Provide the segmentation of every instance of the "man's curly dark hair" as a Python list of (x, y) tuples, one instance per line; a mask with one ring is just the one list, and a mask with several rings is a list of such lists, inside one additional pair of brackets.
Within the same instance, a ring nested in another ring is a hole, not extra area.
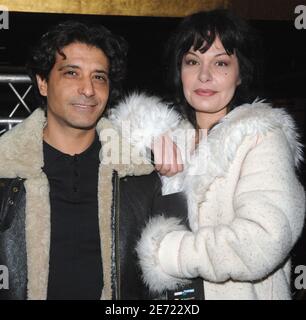
[(56, 59), (56, 53), (63, 55), (62, 49), (66, 46), (73, 43), (83, 43), (101, 49), (107, 57), (109, 61), (109, 69), (110, 91), (107, 107), (113, 105), (120, 97), (122, 88), (121, 85), (126, 73), (126, 59), (128, 48), (127, 42), (120, 36), (114, 34), (109, 30), (103, 26), (99, 25), (90, 25), (75, 21), (68, 21), (58, 24), (53, 27), (46, 33), (42, 36), (37, 46), (33, 48), (32, 53), (27, 64), (27, 68), (34, 85), (35, 92), (39, 100), (39, 106), (46, 110), (47, 104), (46, 98), (40, 95), (36, 78), (37, 74), (43, 79), (48, 81), (49, 74), (55, 63)]

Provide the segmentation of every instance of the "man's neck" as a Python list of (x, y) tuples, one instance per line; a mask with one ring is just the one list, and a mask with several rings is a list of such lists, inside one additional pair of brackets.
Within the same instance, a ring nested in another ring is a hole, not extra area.
[(44, 141), (56, 149), (64, 153), (71, 155), (79, 154), (83, 152), (93, 143), (95, 136), (95, 128), (85, 130), (72, 128), (53, 128), (48, 125), (45, 126), (43, 136)]

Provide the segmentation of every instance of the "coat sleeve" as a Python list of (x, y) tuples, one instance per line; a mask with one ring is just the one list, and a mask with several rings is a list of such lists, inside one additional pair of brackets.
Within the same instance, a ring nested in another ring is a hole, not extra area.
[[(280, 267), (287, 260), (289, 253), (302, 231), (305, 207), (305, 196), (304, 191), (295, 174), (294, 161), (290, 147), (283, 133), (277, 131), (260, 138), (255, 147), (249, 151), (244, 160), (233, 200), (235, 218), (228, 224), (222, 224), (212, 227), (202, 227), (196, 232), (180, 230), (170, 227), (165, 231), (166, 222), (163, 223), (164, 228), (160, 238), (155, 237), (151, 252), (146, 248), (146, 258), (158, 260), (158, 269), (151, 270), (147, 283), (156, 282), (157, 277), (154, 273), (162, 272), (164, 277), (168, 277), (171, 287), (175, 287), (175, 279), (190, 278), (200, 276), (206, 280), (214, 282), (223, 282), (230, 279), (236, 281), (255, 281), (264, 278)], [(158, 229), (158, 220), (151, 222), (149, 228), (154, 230)], [(150, 242), (151, 235), (147, 231), (145, 241)], [(164, 284), (154, 284), (162, 289), (166, 289)], [(146, 261), (140, 256), (141, 264), (145, 265)]]

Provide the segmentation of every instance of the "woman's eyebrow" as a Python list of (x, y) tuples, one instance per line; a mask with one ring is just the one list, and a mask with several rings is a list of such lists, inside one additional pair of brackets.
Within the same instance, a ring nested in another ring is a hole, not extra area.
[(217, 57), (225, 55), (227, 56), (229, 55), (225, 52), (221, 52), (223, 53), (219, 53), (214, 56)]

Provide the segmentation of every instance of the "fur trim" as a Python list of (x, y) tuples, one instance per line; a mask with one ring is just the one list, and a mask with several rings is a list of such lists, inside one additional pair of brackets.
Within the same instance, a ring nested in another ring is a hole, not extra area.
[[(232, 158), (232, 154), (236, 152), (237, 148), (237, 143), (241, 142), (245, 135), (251, 136), (258, 135), (264, 135), (268, 132), (277, 129), (281, 129), (285, 135), (291, 148), (296, 167), (298, 167), (303, 159), (302, 145), (299, 141), (300, 137), (297, 132), (297, 128), (292, 116), (287, 113), (284, 109), (278, 108), (272, 108), (270, 104), (266, 103), (261, 100), (256, 100), (251, 104), (246, 104), (236, 108), (225, 117), (222, 120), (219, 125), (214, 128), (211, 132), (217, 131), (213, 134), (221, 135), (223, 143), (226, 148), (225, 152)], [(224, 144), (228, 141), (232, 141), (236, 142), (234, 148), (230, 143)], [(217, 130), (219, 126), (221, 130)], [(227, 134), (228, 136), (226, 141)]]
[(27, 283), (28, 293), (27, 295), (29, 300), (45, 300), (47, 297), (47, 292), (49, 269), (50, 232), (50, 215), (49, 192), (49, 187), (47, 178), (43, 173), (40, 178), (25, 180), (26, 198), (26, 220), (25, 220), (27, 260), (28, 276), (28, 285)]
[(179, 231), (186, 230), (185, 226), (181, 224), (179, 220), (175, 218), (166, 218), (163, 216), (158, 216), (151, 219), (142, 233), (141, 238), (138, 243), (136, 249), (143, 274), (144, 283), (148, 286), (151, 291), (160, 293), (166, 290), (174, 290), (180, 286), (188, 282), (187, 280), (173, 277), (164, 272), (160, 265), (158, 255), (159, 246), (164, 237), (169, 233), (173, 231)]
[(282, 109), (273, 108), (268, 104), (257, 100), (252, 104), (247, 104), (236, 108), (221, 120), (210, 132), (208, 139), (202, 139), (195, 154), (191, 157), (191, 161), (185, 165), (185, 170), (180, 174), (170, 178), (164, 178), (166, 182), (163, 188), (163, 194), (181, 191), (194, 190), (196, 198), (195, 200), (197, 204), (206, 199), (206, 193), (213, 181), (218, 177), (225, 176), (228, 170), (230, 165), (234, 159), (238, 149), (245, 137), (263, 136), (269, 132), (279, 129), (283, 131), (291, 148), (294, 163), (298, 167), (303, 159), (302, 145), (299, 141), (299, 136), (296, 130), (295, 124), (291, 116)]
[[(0, 177), (11, 178), (17, 177), (28, 178), (37, 177), (41, 175), (44, 164), (43, 157), (43, 145), (42, 143), (43, 131), (46, 121), (44, 111), (40, 109), (36, 109), (32, 114), (20, 124), (0, 137)], [(111, 164), (111, 167), (118, 172), (120, 177), (127, 175), (137, 175), (148, 174), (153, 171), (153, 167), (141, 153), (137, 152), (132, 152), (127, 148), (123, 148), (129, 144), (119, 135), (117, 135), (119, 148), (115, 148), (112, 151), (116, 152), (115, 158), (119, 159), (118, 163)], [(106, 118), (101, 118), (97, 125), (97, 130), (103, 145), (104, 139), (104, 133), (108, 130), (112, 130), (119, 133), (118, 129)], [(101, 159), (103, 152), (101, 149)], [(124, 158), (125, 162), (121, 161)]]
[(46, 121), (43, 110), (37, 109), (26, 119), (20, 124), (0, 137), (0, 177), (12, 178), (17, 177), (28, 178), (41, 176), (43, 164), (43, 149), (42, 138), (43, 128)]
[[(112, 282), (111, 278), (112, 272), (112, 246), (113, 240), (111, 228), (112, 223), (111, 208), (112, 208), (113, 192), (112, 177), (113, 171), (117, 171), (119, 177), (123, 177), (127, 175), (139, 175), (148, 174), (153, 171), (153, 166), (147, 163), (146, 159), (137, 153), (130, 152), (128, 144), (117, 135), (118, 131), (108, 119), (102, 118), (97, 125), (97, 129), (102, 145), (100, 152), (100, 158), (101, 162), (99, 170), (98, 200), (99, 206), (99, 225), (101, 241), (101, 250), (103, 265), (103, 276), (104, 286), (101, 299), (106, 300), (112, 299)], [(106, 145), (107, 139), (110, 135), (114, 134), (119, 138), (118, 145), (110, 150)], [(105, 159), (109, 159), (110, 156), (118, 161), (109, 163), (104, 161)], [(122, 159), (128, 160), (123, 163)], [(123, 147), (127, 145), (127, 149)], [(110, 155), (109, 152), (113, 153)]]
[(0, 176), (8, 178), (20, 177), (26, 179), (25, 183), (26, 195), (26, 215), (25, 226), (27, 258), (28, 279), (27, 290), (28, 299), (46, 299), (47, 295), (47, 286), (49, 269), (50, 229), (50, 216), (49, 193), (48, 180), (41, 168), (43, 167), (43, 153), (42, 134), (45, 121), (44, 112), (38, 108), (33, 114), (17, 126), (5, 134), (0, 139)]
[(177, 127), (181, 119), (179, 114), (170, 109), (158, 98), (153, 96), (151, 97), (141, 94), (133, 93), (120, 103), (113, 109), (109, 113), (108, 117), (113, 123), (122, 133), (123, 138), (145, 154), (145, 148), (150, 148), (153, 138), (161, 135), (172, 129)]
[[(26, 195), (26, 238), (27, 258), (28, 280), (28, 299), (46, 299), (47, 295), (47, 290), (49, 270), (50, 228), (50, 212), (49, 189), (48, 179), (42, 170), (44, 165), (43, 156), (43, 130), (46, 120), (43, 110), (37, 109), (26, 119), (20, 124), (16, 126), (11, 130), (0, 137), (0, 177), (9, 178), (20, 177), (26, 179), (25, 183)], [(153, 169), (152, 165), (142, 164), (143, 158), (136, 158), (128, 164), (100, 165), (99, 174), (98, 196), (99, 210), (99, 224), (101, 239), (101, 246), (103, 266), (104, 286), (102, 297), (106, 299), (111, 299), (111, 242), (112, 240), (110, 228), (112, 192), (112, 183), (111, 179), (113, 170), (117, 170), (120, 177), (127, 175), (138, 175), (151, 173)], [(111, 122), (104, 118), (97, 123), (97, 131), (102, 132), (106, 128), (114, 128)], [(121, 148), (117, 154), (122, 157)], [(119, 141), (122, 145), (126, 142)], [(101, 133), (100, 137), (104, 135)]]
[(152, 165), (145, 156), (134, 147), (128, 141), (124, 140), (116, 127), (114, 127), (113, 123), (106, 118), (102, 118), (98, 124), (97, 128), (102, 146), (100, 153), (100, 159), (102, 164), (110, 167), (114, 170), (118, 172), (119, 177), (135, 175), (137, 176), (142, 175), (150, 174), (154, 169)]
[(112, 256), (112, 243), (111, 220), (112, 192), (112, 169), (106, 166), (100, 165), (99, 172), (98, 198), (99, 212), (99, 227), (101, 243), (101, 251), (103, 266), (103, 279), (104, 285), (101, 299), (109, 300), (112, 298), (111, 277), (111, 272), (112, 264), (111, 266)]

